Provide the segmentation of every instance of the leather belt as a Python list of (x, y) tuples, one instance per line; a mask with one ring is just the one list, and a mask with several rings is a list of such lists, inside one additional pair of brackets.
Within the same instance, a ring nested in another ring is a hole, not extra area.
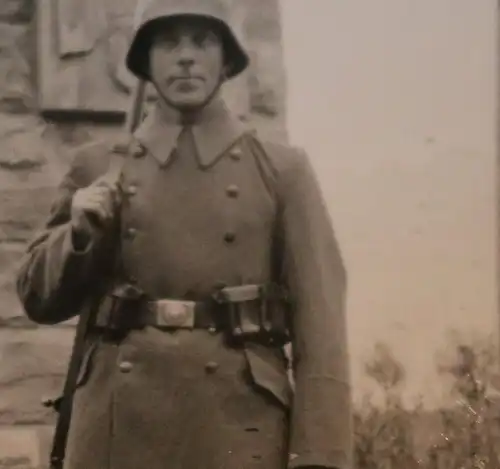
[(195, 301), (180, 299), (151, 299), (133, 285), (127, 284), (118, 287), (103, 300), (93, 323), (95, 328), (113, 336), (124, 334), (133, 329), (141, 329), (147, 326), (170, 330), (181, 329), (207, 329), (212, 332), (222, 331), (233, 341), (238, 341), (252, 339), (266, 342), (287, 341), (288, 337), (286, 317), (286, 308), (278, 306), (287, 299), (280, 290), (273, 287), (260, 285), (245, 285), (220, 288), (205, 300)]
[(167, 299), (162, 299), (153, 301), (149, 300), (140, 301), (135, 305), (130, 303), (121, 305), (117, 304), (113, 305), (113, 297), (110, 301), (105, 301), (97, 315), (94, 323), (97, 328), (118, 329), (136, 329), (150, 326), (162, 329), (207, 329), (216, 330), (222, 327), (216, 316), (217, 304), (209, 301), (201, 302)]

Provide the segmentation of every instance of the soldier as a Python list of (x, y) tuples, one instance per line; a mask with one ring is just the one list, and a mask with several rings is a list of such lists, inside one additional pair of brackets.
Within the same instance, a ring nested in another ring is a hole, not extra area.
[[(29, 247), (18, 276), (18, 292), (28, 317), (39, 324), (55, 324), (77, 315), (93, 301), (98, 305), (88, 332), (74, 400), (65, 465), (66, 469), (214, 469), (351, 468), (352, 427), (345, 310), (346, 273), (317, 181), (306, 153), (288, 146), (262, 141), (231, 115), (220, 97), (221, 85), (247, 68), (248, 56), (229, 27), (224, 6), (213, 0), (154, 0), (147, 6), (126, 58), (127, 68), (139, 78), (153, 83), (161, 99), (136, 130), (128, 154), (124, 156), (118, 179), (108, 177), (114, 146), (101, 142), (89, 144), (77, 151), (70, 170), (62, 182), (46, 226)], [(287, 377), (287, 360), (282, 346), (292, 344), (294, 389)]]

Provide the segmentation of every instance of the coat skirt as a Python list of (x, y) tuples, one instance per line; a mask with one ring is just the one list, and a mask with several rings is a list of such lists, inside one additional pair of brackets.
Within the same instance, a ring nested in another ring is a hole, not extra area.
[(255, 388), (250, 376), (243, 351), (226, 347), (222, 337), (205, 331), (188, 331), (168, 332), (150, 329), (133, 332), (119, 345), (99, 339), (89, 347), (74, 404), (73, 417), (65, 468), (70, 469), (89, 469), (89, 452), (91, 452), (92, 469), (118, 468), (123, 469), (237, 469), (280, 469), (286, 467), (288, 417), (286, 408), (271, 395)]

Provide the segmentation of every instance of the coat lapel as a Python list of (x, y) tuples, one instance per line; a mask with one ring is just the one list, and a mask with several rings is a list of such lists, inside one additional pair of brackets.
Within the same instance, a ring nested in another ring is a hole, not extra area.
[(178, 138), (182, 130), (182, 126), (175, 122), (165, 119), (159, 106), (155, 106), (152, 111), (138, 128), (134, 134), (134, 136), (155, 158), (159, 162), (160, 166), (165, 166), (171, 160), (172, 153), (176, 146)]

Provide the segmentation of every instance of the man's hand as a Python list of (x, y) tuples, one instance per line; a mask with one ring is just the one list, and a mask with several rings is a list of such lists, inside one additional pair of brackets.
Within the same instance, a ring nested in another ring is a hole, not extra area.
[(104, 229), (108, 226), (114, 215), (117, 197), (117, 187), (111, 185), (106, 181), (100, 180), (85, 188), (76, 191), (72, 199), (71, 214), (71, 222), (73, 238), (73, 243), (76, 250), (84, 250), (93, 239), (102, 233)]

